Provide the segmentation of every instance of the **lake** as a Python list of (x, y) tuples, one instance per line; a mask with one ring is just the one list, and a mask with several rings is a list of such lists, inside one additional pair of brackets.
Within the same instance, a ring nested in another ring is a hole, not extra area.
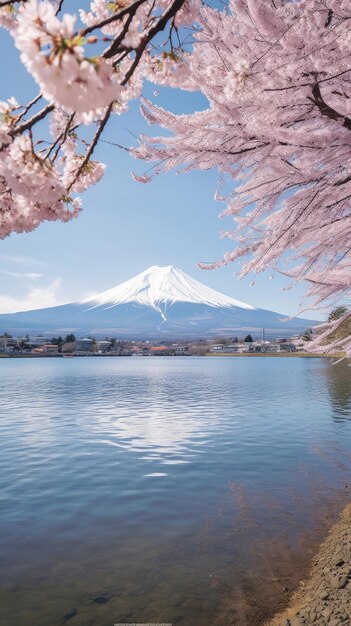
[(333, 366), (329, 359), (188, 357), (104, 358), (0, 359), (0, 623), (9, 626), (110, 626), (121, 623), (164, 623), (185, 626), (227, 626), (231, 624), (258, 624), (284, 601), (284, 595), (295, 585), (328, 521), (350, 497), (351, 441), (351, 370), (343, 363)]

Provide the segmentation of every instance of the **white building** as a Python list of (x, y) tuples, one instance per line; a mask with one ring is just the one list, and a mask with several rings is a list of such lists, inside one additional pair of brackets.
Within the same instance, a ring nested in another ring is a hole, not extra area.
[(5, 353), (9, 353), (13, 352), (14, 348), (17, 347), (17, 340), (11, 337), (4, 336), (0, 336), (0, 352)]
[(79, 338), (81, 339), (76, 339), (75, 345), (75, 349), (76, 351), (89, 352), (92, 350), (94, 342), (92, 339), (88, 338)]
[(102, 341), (98, 341), (96, 345), (97, 345), (97, 349), (99, 353), (105, 353), (109, 351), (111, 347), (111, 342), (107, 340), (100, 340)]
[(264, 351), (268, 353), (281, 353), (292, 352), (296, 350), (296, 346), (294, 344), (286, 342), (276, 343), (277, 342), (273, 342), (271, 343), (266, 345)]
[(214, 344), (210, 349), (211, 352), (219, 352), (223, 351), (223, 344)]
[(222, 352), (225, 353), (238, 353), (240, 344), (236, 343), (237, 344), (223, 345), (222, 348)]
[(35, 337), (30, 340), (30, 344), (33, 346), (41, 346), (45, 345), (48, 341), (48, 337), (45, 337), (40, 335)]

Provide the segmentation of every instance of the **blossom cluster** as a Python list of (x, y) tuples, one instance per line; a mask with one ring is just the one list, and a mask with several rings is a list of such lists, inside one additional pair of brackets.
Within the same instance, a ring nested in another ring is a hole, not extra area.
[[(1, 197), (0, 218), (0, 231), (2, 239), (13, 232), (27, 232), (32, 230), (45, 220), (52, 221), (58, 220), (67, 221), (77, 216), (81, 209), (81, 200), (76, 194), (84, 190), (99, 180), (103, 174), (105, 165), (91, 161), (76, 153), (77, 146), (75, 141), (70, 135), (64, 140), (62, 154), (59, 159), (51, 157), (48, 150), (40, 148), (41, 142), (35, 145), (31, 133), (15, 134), (16, 122), (21, 113), (22, 108), (13, 98), (6, 102), (0, 102), (0, 193)], [(51, 131), (55, 141), (62, 136), (63, 124), (67, 123), (64, 113), (56, 111), (51, 123)]]
[[(157, 16), (160, 12), (169, 10), (172, 6), (171, 0), (160, 0), (156, 3), (151, 0), (127, 0), (113, 2), (106, 0), (93, 0), (89, 11), (79, 10), (80, 20), (87, 28), (77, 29), (77, 16), (65, 13), (62, 17), (56, 16), (55, 5), (48, 0), (27, 0), (18, 10), (15, 21), (9, 25), (16, 45), (20, 51), (22, 62), (38, 84), (42, 94), (47, 100), (69, 112), (76, 112), (76, 123), (88, 123), (102, 117), (107, 106), (115, 102), (115, 112), (121, 113), (126, 110), (129, 101), (140, 96), (143, 78), (151, 78), (165, 84), (168, 78), (176, 74), (178, 83), (183, 79), (185, 65), (178, 54), (159, 51), (154, 46), (152, 55), (146, 49), (141, 63), (130, 72), (133, 61), (132, 51), (138, 51), (157, 21)], [(198, 9), (198, 0), (183, 1), (179, 3), (181, 7), (176, 16), (178, 25), (192, 21)], [(89, 35), (96, 30), (100, 35), (100, 39), (112, 42), (104, 53), (96, 53), (99, 35)]]
[[(150, 138), (142, 137), (140, 146), (133, 151), (136, 157), (156, 162), (154, 174), (174, 168), (218, 169), (226, 193), (217, 195), (226, 205), (220, 216), (233, 218), (236, 227), (223, 231), (222, 236), (235, 241), (235, 249), (227, 253), (222, 260), (201, 266), (211, 268), (235, 261), (240, 263), (239, 275), (244, 276), (273, 267), (296, 281), (307, 280), (310, 287), (308, 293), (313, 306), (332, 306), (343, 298), (350, 309), (351, 283), (351, 99), (351, 51), (349, 27), (351, 0), (268, 1), (264, 0), (231, 1), (226, 12), (204, 5), (200, 12), (199, 27), (194, 34), (196, 41), (192, 54), (183, 60), (190, 67), (185, 88), (196, 89), (204, 94), (209, 103), (208, 109), (186, 115), (176, 115), (147, 102), (143, 104), (143, 112), (149, 123), (164, 127), (168, 134)], [(351, 337), (341, 346), (351, 357)]]
[(68, 111), (85, 114), (98, 109), (102, 109), (118, 98), (121, 88), (117, 81), (113, 80), (113, 67), (102, 58), (89, 57), (85, 54), (84, 39), (81, 35), (77, 34), (75, 29), (76, 17), (69, 14), (64, 14), (61, 20), (55, 15), (54, 5), (47, 1), (30, 0), (18, 11), (17, 25), (12, 31), (17, 48), (21, 51), (21, 60), (38, 84), (45, 98)]
[[(351, 163), (350, 159), (351, 125), (351, 39), (349, 30), (351, 0), (230, 0), (226, 9), (212, 7), (197, 0), (92, 0), (88, 11), (81, 7), (79, 15), (65, 14), (63, 0), (11, 1), (0, 7), (0, 25), (10, 31), (23, 63), (40, 89), (39, 96), (25, 106), (12, 100), (0, 102), (0, 237), (37, 227), (43, 220), (70, 219), (78, 214), (81, 202), (76, 196), (101, 179), (106, 167), (92, 158), (111, 114), (125, 112), (131, 99), (140, 98), (144, 81), (203, 93), (209, 104), (207, 109), (179, 116), (142, 100), (142, 110), (149, 123), (164, 127), (168, 134), (150, 138), (143, 137), (134, 155), (144, 160), (157, 162), (154, 173), (176, 168), (218, 169), (227, 191), (216, 196), (227, 204), (220, 215), (234, 219), (235, 226), (224, 231), (221, 235), (237, 243), (221, 260), (205, 265), (210, 268), (236, 261), (241, 263), (241, 277), (273, 267), (297, 281), (308, 280), (315, 307), (350, 297), (351, 239)], [(136, 180), (149, 182), (151, 174), (134, 175)], [(351, 355), (351, 339), (342, 346)], [(165, 43), (158, 35), (166, 29)], [(46, 134), (50, 116), (50, 139)]]
[[(198, 10), (200, 0), (92, 0), (88, 11), (78, 6), (78, 16), (64, 12), (65, 1), (59, 0), (11, 0), (0, 8), (0, 26), (9, 30), (19, 51), (22, 62), (40, 89), (37, 98), (24, 106), (12, 100), (0, 102), (0, 238), (12, 233), (31, 230), (46, 220), (67, 220), (77, 216), (82, 207), (78, 195), (103, 178), (105, 165), (93, 159), (93, 154), (111, 114), (123, 114), (131, 100), (140, 97), (144, 79), (150, 79), (161, 84), (180, 84), (188, 74), (188, 65), (184, 62), (182, 46), (172, 40), (176, 33), (179, 40), (179, 26), (191, 24)], [(169, 35), (170, 51), (163, 43), (155, 45), (154, 37), (167, 26)]]

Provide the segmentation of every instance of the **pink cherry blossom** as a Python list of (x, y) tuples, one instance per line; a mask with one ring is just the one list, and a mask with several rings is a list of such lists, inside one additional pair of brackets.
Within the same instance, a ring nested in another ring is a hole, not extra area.
[(62, 180), (65, 187), (72, 189), (73, 192), (82, 192), (98, 182), (103, 177), (106, 165), (102, 163), (91, 161), (84, 163), (84, 156), (75, 156), (75, 157), (67, 159), (63, 172)]
[[(77, 195), (101, 179), (106, 167), (92, 158), (112, 115), (125, 113), (130, 101), (140, 97), (145, 79), (157, 85), (201, 92), (208, 102), (208, 109), (178, 116), (142, 99), (142, 111), (150, 125), (162, 126), (168, 134), (140, 138), (140, 145), (131, 152), (138, 158), (157, 163), (144, 174), (133, 174), (136, 181), (147, 182), (161, 171), (217, 168), (226, 193), (219, 188), (215, 197), (226, 204), (220, 217), (232, 220), (221, 235), (233, 246), (222, 258), (206, 265), (208, 269), (240, 260), (242, 277), (271, 268), (290, 277), (293, 283), (308, 280), (311, 305), (331, 307), (341, 299), (348, 304), (351, 292), (351, 210), (350, 205), (351, 165), (350, 161), (351, 117), (350, 30), (351, 0), (230, 0), (228, 7), (212, 7), (197, 0), (93, 0), (89, 7), (76, 6), (80, 17), (64, 12), (66, 3), (43, 0), (11, 1), (0, 5), (0, 25), (10, 31), (22, 61), (40, 90), (32, 101), (19, 104), (4, 94), (0, 107), (0, 237), (31, 230), (46, 220), (67, 220), (77, 216), (82, 207)], [(335, 344), (335, 330), (348, 321), (348, 316), (326, 326), (312, 345), (325, 349), (340, 347), (351, 357), (351, 338)], [(50, 120), (50, 137), (44, 132), (46, 120)]]
[[(77, 194), (84, 191), (104, 177), (105, 165), (93, 159), (93, 155), (112, 114), (120, 115), (127, 110), (130, 101), (140, 96), (144, 79), (148, 77), (156, 57), (165, 58), (165, 46), (153, 43), (158, 34), (171, 24), (185, 2), (189, 3), (182, 18), (188, 23), (190, 19), (189, 12), (192, 0), (125, 0), (118, 2), (107, 0), (92, 0), (89, 11), (81, 6), (77, 7), (81, 22), (76, 15), (65, 12), (66, 0), (28, 0), (21, 2), (6, 0), (5, 5), (0, 1), (0, 26), (9, 29), (15, 45), (19, 50), (22, 62), (39, 88), (38, 94), (30, 102), (19, 104), (12, 99), (0, 101), (0, 192), (1, 196), (0, 237), (6, 237), (12, 232), (26, 232), (34, 229), (46, 220), (68, 220), (77, 216), (81, 209), (81, 201)], [(177, 54), (167, 59), (167, 72), (161, 78), (164, 83), (166, 74), (171, 75), (173, 66), (178, 66), (182, 48), (177, 43)], [(173, 50), (175, 31), (168, 31), (169, 45)]]
[[(193, 52), (182, 61), (189, 64), (190, 72), (183, 88), (201, 91), (210, 103), (207, 110), (186, 115), (176, 115), (150, 103), (143, 104), (142, 110), (149, 123), (165, 127), (167, 135), (141, 139), (141, 147), (134, 149), (134, 156), (156, 162), (155, 173), (173, 168), (218, 169), (228, 188), (232, 179), (232, 189), (221, 217), (233, 217), (234, 229), (226, 229), (224, 236), (236, 243), (235, 249), (207, 266), (213, 268), (241, 259), (241, 277), (273, 267), (289, 276), (294, 281), (308, 280), (308, 295), (313, 306), (332, 306), (341, 299), (348, 303), (351, 295), (351, 209), (350, 205), (351, 167), (350, 160), (351, 126), (350, 91), (350, 48), (349, 22), (351, 2), (337, 0), (298, 2), (254, 0), (231, 1), (227, 12), (204, 5), (200, 11)], [(344, 320), (333, 323), (322, 339), (315, 340), (319, 347)], [(351, 356), (351, 337), (341, 346)]]
[(113, 81), (113, 67), (103, 59), (97, 59), (85, 56), (83, 38), (75, 33), (76, 17), (65, 13), (61, 21), (56, 17), (53, 5), (48, 1), (30, 0), (19, 9), (16, 28), (13, 32), (16, 45), (21, 52), (21, 58), (23, 63), (36, 80), (44, 96), (49, 102), (53, 102), (70, 112), (75, 111), (83, 113), (106, 106), (118, 97), (120, 90), (119, 84)]

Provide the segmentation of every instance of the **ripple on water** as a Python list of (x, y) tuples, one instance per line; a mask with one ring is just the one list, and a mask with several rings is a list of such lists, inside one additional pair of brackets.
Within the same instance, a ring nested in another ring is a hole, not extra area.
[[(301, 559), (301, 539), (311, 544), (320, 518), (334, 504), (350, 470), (351, 389), (350, 372), (343, 364), (333, 366), (323, 359), (221, 359), (217, 358), (0, 360), (0, 508), (0, 546), (2, 569), (0, 576), (0, 603), (3, 613), (2, 622), (19, 626), (45, 626), (61, 623), (101, 626), (118, 622), (168, 622), (206, 626), (250, 623), (259, 588), (262, 610), (269, 611), (269, 599), (282, 588), (283, 570), (293, 579)], [(96, 602), (99, 597), (109, 601)]]

